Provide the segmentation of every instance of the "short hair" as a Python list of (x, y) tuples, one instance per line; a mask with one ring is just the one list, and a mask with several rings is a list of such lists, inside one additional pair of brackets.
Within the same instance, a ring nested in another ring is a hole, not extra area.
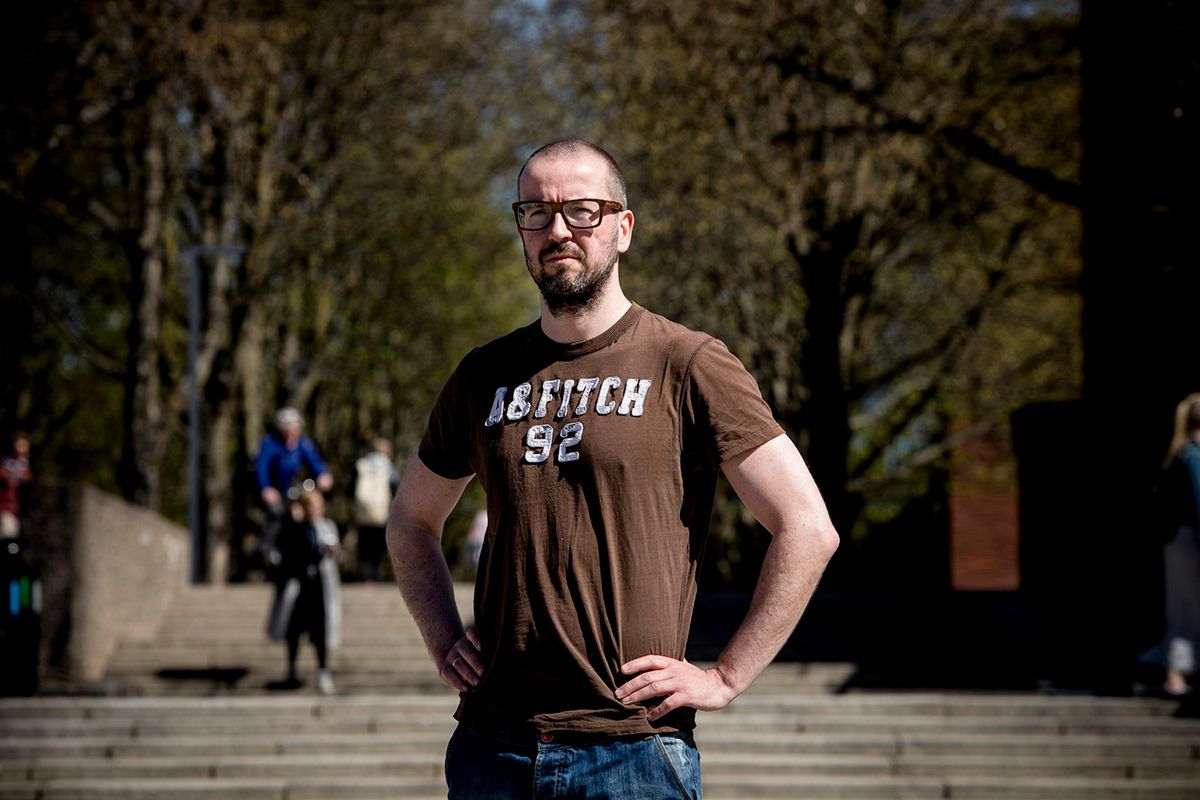
[(627, 186), (623, 173), (613, 156), (599, 146), (580, 139), (565, 139), (552, 142), (537, 149), (527, 158), (518, 174), (517, 183), (517, 198), (520, 199), (520, 180), (531, 163), (541, 158), (561, 159), (584, 152), (597, 156), (606, 164), (609, 174), (609, 190), (614, 197), (600, 199), (613, 199), (628, 208)]
[(273, 419), (273, 424), (280, 429), (293, 426), (303, 426), (303, 418), (299, 411), (293, 407), (283, 407), (276, 412)]

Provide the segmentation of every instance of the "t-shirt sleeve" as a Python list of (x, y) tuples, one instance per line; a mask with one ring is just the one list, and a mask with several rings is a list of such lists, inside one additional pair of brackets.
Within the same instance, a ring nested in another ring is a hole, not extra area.
[(465, 357), (443, 387), (434, 405), (424, 434), (418, 450), (418, 456), (425, 466), (442, 477), (454, 480), (472, 475), (474, 471), (469, 461), (470, 411), (465, 392), (467, 360)]
[(756, 382), (737, 357), (719, 340), (709, 339), (696, 351), (688, 370), (684, 415), (691, 421), (700, 444), (715, 466), (750, 451), (783, 433), (783, 429), (774, 418)]

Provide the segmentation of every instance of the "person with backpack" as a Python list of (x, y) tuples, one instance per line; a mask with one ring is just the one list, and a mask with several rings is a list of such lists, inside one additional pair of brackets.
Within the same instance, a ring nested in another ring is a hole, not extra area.
[(367, 582), (377, 582), (380, 578), (380, 565), (384, 551), (385, 528), (388, 518), (392, 500), (399, 485), (399, 474), (394, 464), (392, 444), (385, 438), (379, 437), (374, 440), (371, 452), (356, 461), (351, 493), (354, 500), (354, 511), (357, 536), (358, 563), (360, 577)]

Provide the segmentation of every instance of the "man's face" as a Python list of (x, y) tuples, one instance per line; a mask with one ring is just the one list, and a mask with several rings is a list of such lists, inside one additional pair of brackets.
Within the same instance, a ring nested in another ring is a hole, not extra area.
[[(588, 310), (597, 302), (616, 269), (620, 254), (627, 250), (631, 240), (633, 216), (629, 211), (616, 212), (606, 211), (599, 227), (581, 229), (568, 227), (561, 214), (555, 214), (549, 227), (536, 231), (520, 231), (528, 270), (550, 309), (553, 313), (580, 313)], [(520, 200), (538, 200), (554, 202), (585, 198), (617, 200), (611, 196), (607, 166), (602, 159), (584, 151), (564, 158), (542, 157), (528, 165), (519, 183)]]
[(281, 428), (284, 437), (284, 441), (290, 446), (295, 444), (300, 440), (302, 432), (301, 426), (297, 424), (288, 424)]

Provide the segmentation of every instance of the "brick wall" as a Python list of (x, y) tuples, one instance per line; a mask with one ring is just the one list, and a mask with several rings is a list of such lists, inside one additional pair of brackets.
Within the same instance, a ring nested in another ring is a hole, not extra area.
[(1019, 554), (1018, 504), (1015, 490), (981, 489), (955, 492), (952, 487), (950, 499), (950, 554), (952, 587), (957, 590), (1013, 591), (1020, 586)]
[(995, 440), (976, 440), (963, 445), (952, 452), (949, 485), (949, 511), (951, 582), (955, 590), (1012, 591), (1020, 587), (1019, 509), (1015, 475), (1015, 461), (1010, 448)]

